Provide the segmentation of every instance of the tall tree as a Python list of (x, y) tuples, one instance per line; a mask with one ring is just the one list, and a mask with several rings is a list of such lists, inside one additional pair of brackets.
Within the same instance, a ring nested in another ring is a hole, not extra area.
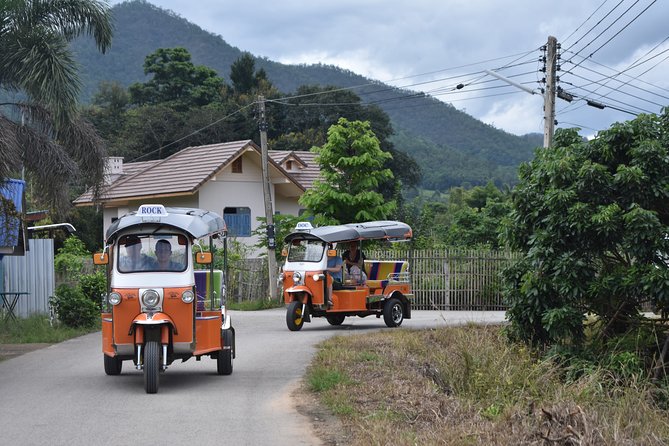
[(67, 182), (79, 176), (90, 185), (99, 185), (103, 177), (105, 152), (102, 141), (89, 123), (81, 119), (77, 111), (77, 101), (80, 85), (75, 63), (67, 43), (81, 34), (85, 34), (93, 37), (99, 50), (105, 52), (111, 43), (112, 33), (111, 15), (107, 3), (95, 0), (5, 0), (0, 3), (0, 87), (19, 94), (25, 99), (4, 103), (0, 111), (0, 178), (5, 178), (23, 166), (32, 174), (38, 194), (56, 209), (66, 208), (69, 203)]
[(638, 324), (643, 303), (647, 303), (666, 314), (669, 310), (669, 270), (666, 265), (669, 254), (669, 209), (669, 115), (666, 110), (662, 116), (644, 115), (623, 124), (616, 124), (591, 141), (583, 141), (573, 129), (556, 131), (555, 147), (539, 150), (533, 162), (521, 166), (520, 182), (513, 192), (513, 207), (506, 233), (512, 248), (524, 251), (524, 259), (506, 272), (511, 330), (518, 338), (538, 344), (578, 344), (584, 341), (584, 314), (596, 316), (598, 322), (589, 328), (606, 340), (626, 332)]
[(202, 65), (197, 66), (192, 63), (190, 53), (184, 48), (161, 48), (146, 56), (144, 64), (144, 73), (153, 77), (145, 83), (136, 83), (130, 86), (129, 90), (132, 103), (140, 105), (152, 105), (159, 104), (168, 105), (179, 111), (184, 111), (195, 106), (203, 106), (220, 99), (222, 90), (225, 86), (223, 79), (212, 69)]
[(315, 181), (313, 189), (307, 191), (300, 199), (300, 203), (306, 207), (310, 213), (326, 222), (337, 223), (348, 223), (382, 219), (386, 219), (396, 208), (396, 202), (384, 199), (383, 195), (376, 191), (380, 183), (392, 177), (392, 172), (388, 169), (383, 168), (384, 163), (391, 155), (381, 150), (377, 138), (372, 131), (369, 122), (349, 121), (341, 117), (337, 123), (329, 128), (327, 144), (310, 149), (318, 154), (316, 159), (320, 166), (323, 181)]
[(397, 199), (398, 180), (406, 187), (416, 187), (422, 178), (420, 168), (412, 157), (395, 149), (390, 139), (394, 132), (388, 115), (376, 105), (363, 105), (360, 97), (352, 91), (330, 86), (305, 85), (298, 88), (294, 95), (288, 102), (290, 106), (282, 108), (274, 132), (270, 132), (270, 144), (273, 148), (281, 150), (305, 150), (306, 147), (322, 145), (326, 139), (328, 129), (343, 117), (350, 121), (366, 121), (370, 123), (371, 129), (378, 139), (381, 150), (389, 153), (393, 156), (387, 158), (384, 168), (389, 168), (393, 173), (394, 177), (382, 182), (377, 189), (388, 199)]
[(240, 94), (247, 95), (252, 93), (260, 88), (262, 83), (268, 81), (266, 73), (263, 69), (256, 71), (255, 68), (255, 62), (252, 55), (249, 53), (245, 52), (231, 65), (230, 78), (235, 93)]

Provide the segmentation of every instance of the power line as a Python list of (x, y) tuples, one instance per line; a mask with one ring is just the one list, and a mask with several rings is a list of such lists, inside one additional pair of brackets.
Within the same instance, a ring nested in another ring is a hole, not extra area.
[[(609, 43), (630, 25), (634, 22), (654, 4), (658, 0), (654, 0), (649, 5), (638, 14), (610, 38), (577, 64), (566, 72), (568, 73), (575, 68), (582, 64), (586, 60), (592, 57), (596, 53)], [(578, 55), (602, 35), (611, 28), (609, 26), (599, 34), (584, 47), (575, 53)], [(619, 20), (633, 8), (640, 0), (636, 0), (633, 5), (623, 12), (611, 25), (615, 24)], [(624, 0), (621, 0), (602, 20), (612, 13)], [(571, 63), (573, 58), (567, 61)], [(601, 19), (599, 23), (601, 23)]]
[[(609, 0), (604, 0), (590, 15), (584, 22), (580, 25), (568, 36), (564, 39), (563, 38), (563, 43), (565, 43), (589, 21), (608, 1)], [(574, 45), (578, 43), (578, 41), (574, 43)], [(587, 33), (582, 37), (580, 38), (583, 38), (586, 34), (587, 36)]]
[(156, 149), (150, 152), (144, 154), (128, 162), (135, 162), (150, 155), (154, 154), (163, 150), (188, 138), (199, 133), (204, 130), (221, 122), (231, 117), (256, 104), (256, 102), (254, 102), (242, 107), (235, 111), (217, 120), (198, 129), (193, 131), (187, 135), (180, 138)]

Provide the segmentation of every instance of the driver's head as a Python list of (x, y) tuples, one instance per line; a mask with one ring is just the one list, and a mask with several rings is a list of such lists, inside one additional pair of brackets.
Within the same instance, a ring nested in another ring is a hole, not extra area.
[(168, 257), (171, 253), (171, 245), (169, 241), (165, 240), (159, 240), (156, 244), (156, 254), (159, 256), (164, 255)]

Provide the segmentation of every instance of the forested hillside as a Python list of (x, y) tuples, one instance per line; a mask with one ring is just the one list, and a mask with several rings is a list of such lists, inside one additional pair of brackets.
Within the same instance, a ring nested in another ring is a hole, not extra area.
[[(282, 92), (289, 93), (304, 85), (362, 86), (353, 90), (367, 103), (375, 103), (391, 117), (396, 134), (394, 141), (397, 149), (414, 157), (423, 170), (423, 185), (428, 188), (443, 189), (464, 183), (483, 184), (492, 178), (497, 184), (515, 183), (517, 164), (531, 158), (534, 148), (541, 145), (541, 135), (514, 136), (483, 123), (449, 105), (430, 97), (416, 96), (415, 92), (403, 91), (336, 67), (321, 65), (285, 65), (262, 58), (256, 58), (256, 66), (265, 70), (270, 81)], [(227, 44), (223, 37), (212, 34), (169, 11), (158, 8), (145, 1), (135, 0), (116, 5), (113, 9), (115, 20), (115, 32), (111, 51), (104, 55), (99, 54), (91, 42), (81, 39), (72, 44), (81, 67), (84, 85), (82, 101), (88, 102), (102, 81), (117, 81), (126, 87), (135, 82), (146, 80), (142, 67), (146, 56), (159, 48), (185, 47), (190, 53), (194, 63), (209, 66), (229, 83), (230, 66), (243, 54), (243, 50)]]

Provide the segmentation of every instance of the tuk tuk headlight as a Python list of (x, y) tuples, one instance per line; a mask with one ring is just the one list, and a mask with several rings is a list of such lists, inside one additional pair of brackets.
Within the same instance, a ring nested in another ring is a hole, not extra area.
[(315, 274), (312, 276), (314, 281), (324, 280), (325, 279), (325, 275), (323, 274)]
[(181, 298), (184, 303), (189, 304), (193, 302), (195, 297), (195, 294), (190, 290), (185, 290), (182, 294)]
[(144, 291), (141, 298), (143, 305), (147, 308), (151, 309), (157, 306), (160, 300), (160, 296), (158, 292), (152, 289)]
[(122, 297), (120, 293), (116, 292), (111, 292), (108, 296), (108, 300), (109, 304), (114, 305), (114, 306), (120, 304), (121, 300), (122, 302)]
[(302, 274), (299, 272), (294, 272), (293, 276), (293, 280), (296, 284), (297, 283), (301, 282), (302, 278)]

